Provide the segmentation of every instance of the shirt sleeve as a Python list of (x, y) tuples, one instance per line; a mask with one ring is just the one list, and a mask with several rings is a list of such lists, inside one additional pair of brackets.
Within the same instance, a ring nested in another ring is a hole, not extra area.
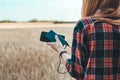
[(87, 47), (86, 49), (86, 43), (83, 43), (87, 41), (86, 40), (85, 36), (86, 36), (83, 30), (84, 28), (84, 23), (83, 25), (82, 21), (79, 21), (75, 27), (73, 33), (72, 49), (71, 52), (72, 52), (71, 55), (71, 59), (68, 59), (66, 63), (66, 67), (71, 76), (77, 79), (78, 80), (83, 80), (84, 76), (84, 72), (86, 67), (87, 62), (86, 51)]

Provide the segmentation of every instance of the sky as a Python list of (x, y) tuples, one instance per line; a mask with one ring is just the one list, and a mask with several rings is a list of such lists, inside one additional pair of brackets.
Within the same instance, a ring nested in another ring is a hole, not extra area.
[(15, 21), (28, 21), (32, 19), (45, 20), (50, 20), (67, 21), (76, 21), (80, 19), (81, 17), (81, 12), (82, 0), (0, 0), (0, 20), (5, 20), (7, 19)]

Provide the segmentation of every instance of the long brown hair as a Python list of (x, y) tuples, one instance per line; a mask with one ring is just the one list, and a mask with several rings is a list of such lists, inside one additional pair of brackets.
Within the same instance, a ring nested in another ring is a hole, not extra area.
[(82, 18), (87, 17), (91, 17), (95, 19), (96, 21), (100, 21), (107, 22), (114, 25), (120, 25), (120, 0), (83, 0), (82, 9)]

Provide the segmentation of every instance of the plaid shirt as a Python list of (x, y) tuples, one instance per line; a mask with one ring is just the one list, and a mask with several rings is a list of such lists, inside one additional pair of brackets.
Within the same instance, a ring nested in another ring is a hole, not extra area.
[(71, 76), (77, 79), (78, 80), (120, 80), (120, 26), (117, 26), (102, 22), (97, 22), (93, 24), (93, 23), (95, 20), (91, 18), (87, 18), (79, 21), (78, 22), (75, 28), (74, 27), (73, 37), (72, 50), (72, 54), (71, 59), (68, 59), (66, 63), (66, 67)]

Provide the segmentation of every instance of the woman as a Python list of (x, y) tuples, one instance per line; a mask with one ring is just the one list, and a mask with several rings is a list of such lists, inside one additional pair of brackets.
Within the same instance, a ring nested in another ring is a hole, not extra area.
[(78, 22), (74, 29), (73, 34), (72, 53), (71, 57), (66, 53), (68, 52), (64, 50), (57, 36), (54, 38), (56, 38), (56, 42), (48, 43), (52, 48), (58, 52), (60, 56), (64, 59), (66, 63), (66, 67), (71, 76), (77, 79), (78, 80), (120, 80), (120, 0), (83, 0), (82, 15), (82, 19), (79, 21)]

